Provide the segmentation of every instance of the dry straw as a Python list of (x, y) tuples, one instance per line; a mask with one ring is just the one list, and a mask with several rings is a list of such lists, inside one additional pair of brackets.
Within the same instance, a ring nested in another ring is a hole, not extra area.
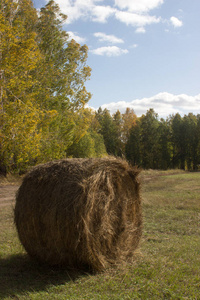
[(98, 159), (66, 159), (37, 166), (25, 176), (16, 196), (15, 221), (20, 241), (30, 256), (42, 262), (52, 265), (66, 265), (67, 267), (80, 268), (88, 267), (94, 271), (99, 271), (113, 264), (126, 261), (131, 258), (139, 243), (142, 231), (142, 224), (141, 205), (139, 189), (138, 170), (132, 167), (124, 160), (109, 157)]

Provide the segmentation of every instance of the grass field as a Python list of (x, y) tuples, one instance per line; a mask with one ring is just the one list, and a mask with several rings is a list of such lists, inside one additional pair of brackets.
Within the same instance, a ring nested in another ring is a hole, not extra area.
[(16, 182), (12, 186), (8, 181), (0, 185), (1, 198), (0, 213), (0, 299), (71, 299), (180, 299), (200, 299), (200, 173), (189, 173), (176, 170), (174, 171), (144, 171), (141, 176), (142, 180), (142, 189), (144, 224), (143, 235), (140, 248), (132, 264), (116, 267), (100, 274), (83, 274), (72, 271), (53, 269), (37, 265), (30, 260), (19, 243), (13, 222), (13, 201), (3, 202), (2, 197), (6, 185), (8, 194), (11, 189), (11, 199), (16, 189)]

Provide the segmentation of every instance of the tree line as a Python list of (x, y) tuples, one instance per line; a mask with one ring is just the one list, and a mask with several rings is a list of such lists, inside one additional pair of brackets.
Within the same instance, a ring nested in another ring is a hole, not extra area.
[(132, 109), (127, 108), (126, 112), (122, 114), (118, 111), (112, 116), (108, 110), (100, 109), (96, 112), (86, 106), (92, 95), (86, 90), (85, 83), (90, 77), (91, 69), (87, 64), (88, 48), (86, 44), (82, 46), (74, 40), (70, 40), (68, 35), (63, 26), (67, 16), (61, 13), (58, 5), (52, 0), (42, 7), (39, 12), (35, 9), (31, 0), (1, 0), (0, 5), (0, 171), (23, 173), (31, 166), (54, 159), (69, 157), (100, 157), (108, 154), (127, 158), (131, 163), (146, 168), (178, 168), (197, 169), (200, 162), (200, 117), (192, 114), (182, 117), (178, 114), (165, 120), (159, 120), (157, 114), (151, 109), (139, 119)]
[(200, 165), (200, 113), (196, 116), (191, 113), (182, 117), (179, 113), (170, 116), (165, 119), (159, 119), (157, 113), (152, 109), (150, 109), (140, 117), (136, 116), (133, 110), (127, 108), (125, 113), (121, 115), (118, 110), (112, 117), (107, 109), (103, 111), (99, 109), (96, 116), (101, 126), (99, 131), (103, 136), (107, 152), (112, 155), (123, 156), (134, 165), (137, 165), (146, 169), (163, 169), (178, 168), (186, 170), (197, 170)]

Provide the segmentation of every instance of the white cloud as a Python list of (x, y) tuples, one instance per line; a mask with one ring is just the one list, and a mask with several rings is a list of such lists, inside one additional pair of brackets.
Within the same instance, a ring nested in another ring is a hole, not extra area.
[(101, 23), (105, 23), (109, 17), (113, 15), (115, 11), (115, 9), (114, 9), (109, 6), (92, 6), (91, 13), (92, 17), (92, 21)]
[(162, 0), (115, 0), (115, 5), (121, 9), (126, 9), (131, 12), (146, 12), (150, 11), (150, 10), (155, 8), (162, 4), (163, 4), (164, 1)]
[(69, 40), (75, 39), (74, 40), (78, 43), (85, 43), (86, 41), (86, 39), (82, 37), (78, 36), (76, 32), (69, 31), (67, 32), (69, 35)]
[(173, 16), (170, 18), (170, 20), (171, 22), (174, 27), (179, 27), (183, 26), (183, 22), (177, 18)]
[(117, 43), (123, 43), (125, 42), (121, 39), (116, 37), (117, 36), (112, 35), (108, 35), (104, 33), (100, 32), (96, 32), (95, 34), (94, 32), (94, 36), (98, 38), (100, 42), (105, 42), (114, 43), (112, 44)]
[(111, 17), (127, 25), (130, 25), (136, 28), (135, 33), (145, 33), (146, 31), (145, 26), (153, 24), (157, 24), (161, 22), (161, 20), (169, 25), (169, 23), (175, 27), (180, 27), (184, 24), (181, 20), (173, 16), (167, 21), (158, 16), (148, 14), (150, 11), (158, 7), (164, 3), (164, 0), (110, 0), (109, 3), (111, 5), (103, 5), (107, 2), (104, 0), (55, 0), (58, 4), (62, 12), (68, 16), (66, 22), (67, 24), (72, 23), (80, 19), (84, 21), (89, 21), (101, 23), (106, 23)]
[(134, 100), (129, 102), (125, 101), (114, 102), (102, 105), (102, 109), (107, 108), (112, 114), (118, 110), (119, 110), (123, 113), (127, 107), (133, 108), (138, 117), (145, 113), (148, 109), (153, 108), (157, 114), (158, 113), (159, 117), (166, 117), (172, 114), (180, 113), (182, 115), (187, 114), (191, 112), (195, 114), (199, 114), (200, 100), (200, 94), (194, 96), (190, 96), (185, 94), (175, 95), (165, 92), (156, 95), (152, 97), (139, 99)]
[(113, 56), (119, 56), (123, 54), (127, 54), (128, 52), (128, 50), (126, 49), (122, 49), (116, 46), (110, 46), (106, 47), (102, 47), (92, 50), (89, 51), (96, 55), (112, 57)]
[(113, 6), (109, 5), (103, 5), (104, 0), (56, 0), (62, 12), (68, 16), (66, 23), (71, 23), (79, 19), (86, 20), (90, 20), (94, 22), (105, 23), (109, 18), (113, 16), (118, 20), (128, 25), (132, 25), (138, 27), (142, 27), (149, 24), (156, 23), (160, 22), (160, 18), (153, 16), (148, 15), (149, 10), (155, 8), (164, 2), (161, 0), (113, 0)]
[[(84, 2), (83, 5), (77, 5), (76, 3), (72, 4), (71, 0), (56, 0), (56, 4), (57, 2), (62, 12), (63, 13), (67, 15), (68, 17), (66, 21), (66, 23), (71, 23), (76, 20), (77, 20), (83, 16), (85, 15)], [(48, 0), (45, 1), (48, 2)]]
[(137, 33), (145, 33), (146, 31), (144, 27), (139, 27), (134, 31)]
[(137, 27), (144, 27), (145, 25), (149, 25), (155, 23), (159, 23), (161, 19), (154, 16), (146, 15), (142, 15), (134, 13), (127, 12), (121, 11), (117, 11), (115, 15), (118, 20), (126, 24), (127, 25), (131, 25)]
[[(58, 3), (60, 8), (62, 12), (68, 16), (66, 23), (71, 23), (79, 19), (87, 20), (91, 20), (95, 22), (105, 23), (107, 20), (107, 18), (114, 14), (115, 10), (115, 9), (109, 6), (99, 5), (98, 4), (104, 1), (102, 0), (56, 0), (56, 3)], [(47, 0), (45, 1), (48, 2)]]

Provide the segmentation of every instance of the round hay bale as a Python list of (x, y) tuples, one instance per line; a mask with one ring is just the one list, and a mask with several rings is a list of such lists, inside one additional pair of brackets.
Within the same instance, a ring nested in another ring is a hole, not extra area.
[(142, 224), (141, 205), (139, 189), (138, 170), (132, 167), (124, 160), (109, 157), (98, 159), (66, 159), (37, 166), (25, 176), (16, 196), (15, 215), (15, 222), (20, 241), (30, 256), (42, 262), (52, 265), (65, 265), (69, 267), (82, 268), (86, 266), (95, 271), (99, 271), (113, 264), (124, 261), (131, 257), (138, 245), (142, 231)]

